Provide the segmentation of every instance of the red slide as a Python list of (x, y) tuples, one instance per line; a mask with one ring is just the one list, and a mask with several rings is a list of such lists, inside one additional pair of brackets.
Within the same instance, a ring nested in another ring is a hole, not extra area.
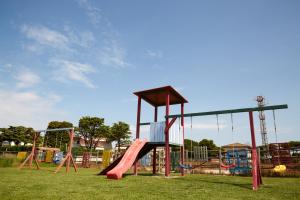
[(134, 142), (128, 149), (125, 153), (122, 159), (118, 164), (118, 165), (108, 172), (107, 173), (107, 178), (114, 179), (121, 179), (123, 174), (124, 173), (132, 166), (139, 152), (147, 142), (148, 141), (144, 140), (136, 139)]

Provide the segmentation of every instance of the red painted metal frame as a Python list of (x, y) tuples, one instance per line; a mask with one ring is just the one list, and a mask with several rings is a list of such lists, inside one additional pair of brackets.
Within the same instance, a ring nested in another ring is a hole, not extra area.
[[(180, 148), (180, 161), (183, 166), (184, 164), (184, 103), (182, 103), (181, 106), (181, 121), (182, 131), (183, 143), (181, 147)], [(181, 168), (181, 175), (184, 176), (184, 170), (185, 169)]]
[(165, 131), (169, 131), (169, 130), (171, 127), (175, 122), (177, 118), (178, 117), (176, 117), (172, 118), (172, 119), (169, 123), (167, 127), (165, 127)]
[(261, 173), (260, 170), (258, 158), (257, 151), (255, 136), (255, 132), (253, 116), (253, 112), (251, 110), (249, 113), (249, 118), (251, 134), (252, 150), (252, 180), (253, 190), (257, 190), (258, 188), (262, 183)]
[[(170, 174), (170, 155), (169, 138), (169, 129), (167, 128), (169, 125), (169, 118), (166, 117), (166, 121), (165, 136), (165, 176), (167, 176), (167, 178)], [(166, 111), (165, 116), (169, 116), (170, 99), (170, 95), (171, 94), (167, 93), (166, 98)]]
[[(138, 96), (137, 116), (136, 131), (136, 138), (140, 138), (140, 128), (141, 122), (140, 124), (141, 110), (141, 100), (143, 99), (155, 108), (154, 113), (154, 122), (157, 122), (158, 108), (158, 106), (162, 106), (162, 104), (154, 101), (153, 102), (146, 98), (145, 94), (159, 94), (161, 99), (164, 95), (165, 100), (165, 104), (166, 108), (165, 112), (165, 116), (169, 116), (170, 109), (170, 105), (176, 104), (180, 104), (181, 106), (181, 125), (183, 128), (183, 133), (182, 137), (184, 142), (184, 103), (185, 103), (189, 102), (183, 98), (179, 93), (170, 86), (166, 86), (166, 87), (157, 88), (133, 93)], [(169, 123), (169, 118), (166, 117), (166, 126), (164, 131), (165, 135), (165, 176), (169, 176), (170, 174), (170, 155), (169, 134), (169, 130), (172, 125), (173, 125), (177, 118), (177, 117), (172, 118), (172, 119)], [(153, 174), (157, 173), (156, 172), (156, 147), (154, 147), (153, 152)], [(180, 161), (183, 165), (184, 159), (184, 149), (183, 145), (180, 149), (181, 153), (180, 154)], [(177, 99), (178, 97), (178, 102), (170, 102), (172, 96), (170, 95), (175, 95)], [(134, 164), (134, 174), (137, 175), (137, 164), (138, 160)], [(182, 171), (182, 176), (184, 173), (184, 171)]]
[(140, 97), (148, 103), (153, 106), (165, 106), (165, 96), (168, 92), (170, 96), (170, 105), (185, 103), (188, 103), (188, 101), (179, 93), (172, 87), (170, 86), (165, 86), (163, 87), (155, 88), (147, 90), (135, 92), (133, 93), (139, 97)]
[[(170, 157), (169, 134), (169, 129), (176, 120), (173, 115), (169, 116), (170, 108), (170, 91), (167, 89), (170, 87), (170, 88), (174, 90), (172, 87), (169, 86), (165, 87), (153, 89), (135, 93), (138, 97), (137, 123), (136, 130), (136, 138), (139, 138), (140, 130), (140, 124), (141, 126), (140, 120), (141, 104), (142, 94), (151, 92), (155, 93), (157, 89), (161, 90), (162, 89), (166, 89), (168, 90), (163, 91), (167, 93), (165, 101), (166, 110), (165, 119), (166, 117), (165, 140), (165, 149), (166, 153), (165, 160), (165, 176), (170, 176)], [(261, 175), (259, 164), (255, 138), (255, 132), (253, 118), (253, 111), (249, 111), (249, 118), (251, 134), (252, 148), (252, 174), (253, 190), (257, 190), (260, 185), (262, 184), (262, 180)], [(180, 148), (180, 161), (182, 165), (184, 162), (184, 119), (185, 115), (184, 114), (184, 103), (188, 102), (180, 95), (184, 99), (181, 103), (181, 123), (182, 129), (183, 144)], [(156, 172), (156, 148), (154, 148), (153, 155), (153, 174), (157, 173)], [(154, 120), (157, 123), (157, 107), (162, 105), (153, 105), (149, 100), (145, 99), (146, 101), (155, 107)], [(134, 168), (134, 174), (137, 174), (136, 162)], [(181, 174), (184, 175), (184, 171), (185, 170), (181, 169)], [(172, 118), (171, 122), (168, 121), (171, 116)]]
[[(154, 147), (153, 152), (153, 174), (156, 174), (156, 147)], [(157, 122), (158, 112), (158, 108), (159, 107), (155, 106), (154, 115), (154, 122)]]
[[(141, 108), (141, 98), (142, 97), (138, 96), (138, 100), (137, 115), (136, 130), (136, 139), (139, 139), (140, 135), (140, 124)], [(137, 160), (134, 164), (134, 175), (137, 175)]]

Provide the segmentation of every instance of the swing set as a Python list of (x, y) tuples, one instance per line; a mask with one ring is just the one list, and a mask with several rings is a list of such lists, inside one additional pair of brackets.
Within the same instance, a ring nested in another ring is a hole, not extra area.
[(30, 168), (31, 170), (33, 161), (34, 161), (38, 170), (40, 169), (40, 168), (37, 156), (36, 144), (39, 137), (42, 132), (46, 134), (46, 132), (57, 131), (69, 131), (69, 143), (66, 156), (65, 157), (57, 168), (56, 168), (55, 172), (56, 174), (65, 163), (66, 168), (66, 172), (68, 173), (70, 168), (70, 163), (72, 162), (75, 172), (77, 172), (77, 166), (72, 155), (72, 150), (74, 134), (74, 128), (58, 128), (56, 129), (51, 129), (41, 130), (35, 131), (34, 135), (33, 136), (33, 142), (32, 149), (29, 155), (19, 167), (19, 169), (22, 169), (28, 161), (29, 168)]
[[(253, 112), (265, 110), (272, 110), (273, 112), (274, 123), (275, 129), (276, 139), (277, 137), (275, 118), (275, 110), (282, 109), (286, 109), (289, 107), (285, 104), (283, 105), (278, 105), (261, 107), (247, 108), (224, 110), (205, 112), (192, 113), (188, 113), (181, 115), (172, 115), (166, 116), (166, 118), (183, 117), (191, 117), (191, 121), (192, 121), (192, 117), (199, 116), (201, 116), (216, 115), (218, 132), (220, 131), (219, 124), (219, 118), (218, 116), (222, 114), (230, 114), (231, 116), (232, 133), (234, 133), (233, 120), (233, 113), (239, 113), (248, 112), (249, 116), (250, 130), (251, 134), (252, 150), (252, 157), (251, 155), (252, 163), (252, 174), (253, 190), (257, 190), (258, 188), (262, 183), (262, 181), (259, 163), (255, 137), (255, 132), (253, 116)], [(223, 163), (221, 157), (220, 158), (220, 166), (225, 169), (230, 169), (236, 167), (236, 163), (235, 160), (237, 159), (233, 159), (233, 163), (227, 165)], [(180, 166), (184, 169), (191, 169), (194, 168), (190, 165), (184, 165), (182, 162)], [(234, 153), (234, 144), (232, 150)]]

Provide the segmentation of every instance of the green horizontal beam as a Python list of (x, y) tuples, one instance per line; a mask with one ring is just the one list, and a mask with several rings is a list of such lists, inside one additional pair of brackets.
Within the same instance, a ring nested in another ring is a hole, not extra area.
[[(252, 112), (259, 111), (270, 110), (287, 109), (288, 107), (288, 105), (286, 104), (281, 104), (283, 105), (278, 105), (259, 107), (246, 108), (234, 109), (225, 110), (213, 111), (206, 112), (188, 113), (184, 114), (184, 117), (204, 116), (213, 115), (229, 114), (234, 113)], [(175, 114), (177, 115), (171, 115), (165, 117), (167, 118), (181, 117), (181, 114)]]
[(150, 122), (146, 122), (144, 123), (140, 123), (140, 126), (146, 125), (150, 125)]
[[(259, 107), (246, 108), (234, 109), (225, 110), (213, 111), (206, 112), (188, 113), (184, 114), (184, 117), (193, 117), (200, 116), (217, 115), (225, 114), (238, 113), (248, 112), (253, 111), (251, 112), (259, 111), (270, 110), (287, 109), (289, 105), (285, 104), (281, 104), (283, 105), (278, 105)], [(177, 114), (173, 115), (165, 116), (167, 118), (181, 117), (181, 114)], [(146, 122), (144, 123), (140, 123), (141, 126), (146, 125), (150, 125), (150, 122)]]

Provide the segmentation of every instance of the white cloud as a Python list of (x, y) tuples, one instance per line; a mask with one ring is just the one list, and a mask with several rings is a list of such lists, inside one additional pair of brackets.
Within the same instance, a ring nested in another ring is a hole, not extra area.
[(146, 50), (145, 56), (149, 58), (154, 58), (158, 59), (163, 58), (163, 52), (159, 50), (153, 51), (155, 50), (148, 50), (150, 49)]
[(40, 82), (40, 77), (36, 74), (27, 69), (26, 69), (19, 71), (15, 78), (17, 81), (17, 87), (20, 88), (27, 88), (35, 85)]
[(85, 13), (88, 17), (89, 18), (89, 22), (95, 26), (96, 28), (101, 23), (105, 23), (105, 26), (111, 26), (111, 24), (109, 20), (103, 16), (101, 9), (97, 8), (99, 7), (94, 6), (89, 2), (91, 1), (85, 0), (77, 0), (78, 3), (81, 8), (84, 9)]
[(27, 44), (25, 45), (24, 43), (23, 47), (25, 50), (38, 54), (44, 53), (43, 52), (43, 48), (40, 44), (34, 43), (36, 44)]
[(13, 68), (12, 64), (8, 63), (0, 66), (0, 71), (5, 72), (11, 72), (12, 68)]
[(99, 60), (103, 65), (108, 66), (115, 68), (124, 68), (130, 65), (126, 60), (126, 50), (120, 46), (116, 40), (112, 39), (109, 39), (104, 42), (106, 43), (105, 45), (99, 52)]
[(113, 26), (109, 19), (103, 14), (100, 8), (93, 6), (89, 0), (77, 0), (80, 7), (84, 10), (85, 14), (89, 17), (89, 21), (93, 24), (95, 28), (102, 28), (101, 34), (104, 39), (103, 41), (104, 43), (102, 48), (96, 50), (97, 54), (96, 56), (98, 60), (102, 65), (112, 67), (117, 69), (124, 68), (131, 65), (127, 61), (127, 53), (125, 48), (120, 45), (119, 38), (119, 34), (117, 30)]
[(58, 95), (52, 94), (48, 95), (41, 95), (34, 92), (23, 92), (11, 91), (0, 90), (0, 104), (5, 106), (0, 106), (0, 127), (6, 127), (10, 125), (22, 125), (40, 129), (45, 127), (49, 121), (55, 119), (59, 120), (65, 115), (62, 111), (55, 108), (56, 103), (57, 103), (62, 99)]
[[(27, 38), (31, 39), (42, 45), (46, 45), (50, 47), (62, 49), (68, 49), (68, 45), (69, 41), (68, 37), (58, 31), (52, 30), (44, 26), (40, 26), (26, 25), (26, 24), (21, 27), (22, 34), (23, 33), (25, 34)], [(31, 47), (32, 49), (32, 44)]]
[(67, 36), (70, 42), (70, 43), (75, 44), (82, 47), (86, 48), (90, 48), (95, 42), (95, 40), (96, 40), (94, 35), (93, 32), (89, 31), (79, 31), (75, 30), (70, 27), (66, 25), (64, 27), (64, 31), (66, 32), (66, 36)]
[(90, 88), (94, 88), (96, 87), (90, 80), (87, 76), (88, 74), (96, 72), (95, 71), (95, 69), (91, 66), (87, 64), (65, 60), (53, 60), (52, 63), (56, 66), (58, 70), (54, 73), (54, 78), (59, 81), (64, 82), (67, 80), (72, 81), (77, 81), (82, 83), (86, 86)]

